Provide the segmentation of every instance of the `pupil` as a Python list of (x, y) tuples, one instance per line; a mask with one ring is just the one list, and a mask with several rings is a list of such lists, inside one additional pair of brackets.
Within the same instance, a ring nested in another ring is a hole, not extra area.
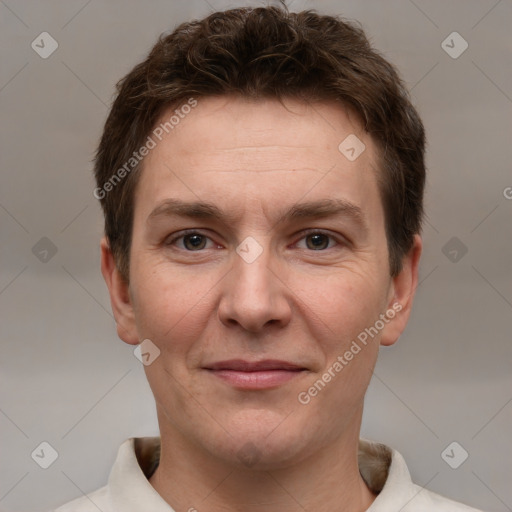
[(202, 235), (196, 235), (189, 235), (186, 240), (188, 240), (189, 244), (190, 245), (194, 248), (197, 248), (201, 246), (203, 241), (202, 238), (203, 238)]
[[(324, 246), (325, 244), (321, 242), (325, 242), (325, 235), (321, 234), (316, 234), (314, 235), (310, 235), (310, 238), (314, 247), (314, 248), (318, 248)], [(322, 241), (322, 237), (324, 238)]]

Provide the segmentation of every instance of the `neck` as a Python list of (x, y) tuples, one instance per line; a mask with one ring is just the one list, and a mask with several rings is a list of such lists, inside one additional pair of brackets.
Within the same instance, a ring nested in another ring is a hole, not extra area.
[(268, 512), (274, 510), (281, 512), (297, 512), (307, 510), (322, 512), (341, 510), (348, 512), (362, 512), (368, 509), (376, 496), (366, 485), (359, 472), (357, 455), (360, 423), (354, 431), (312, 455), (284, 468), (265, 470), (255, 470), (238, 466), (206, 454), (195, 446), (177, 435), (173, 429), (167, 429), (160, 421), (161, 441), (160, 464), (150, 479), (150, 483), (161, 496), (166, 501), (177, 511), (204, 512)]

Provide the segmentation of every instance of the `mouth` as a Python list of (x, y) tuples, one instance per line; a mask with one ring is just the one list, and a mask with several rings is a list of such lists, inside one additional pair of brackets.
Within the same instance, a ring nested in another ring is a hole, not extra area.
[(221, 361), (204, 367), (211, 375), (238, 389), (266, 389), (278, 387), (306, 373), (308, 369), (287, 361), (269, 360), (251, 362), (238, 359), (237, 360)]

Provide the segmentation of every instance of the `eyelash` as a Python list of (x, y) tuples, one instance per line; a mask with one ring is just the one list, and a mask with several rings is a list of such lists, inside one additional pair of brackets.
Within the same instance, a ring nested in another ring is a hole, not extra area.
[[(346, 246), (347, 242), (325, 231), (317, 229), (311, 229), (301, 232), (302, 235), (299, 241), (305, 238), (310, 235), (318, 234), (326, 236), (337, 243), (337, 246)], [(187, 236), (196, 234), (211, 240), (207, 235), (198, 230), (190, 229), (181, 232), (169, 240), (166, 240), (164, 244), (166, 246), (172, 246), (177, 241), (186, 237)], [(198, 252), (202, 252), (207, 249), (200, 249), (196, 251), (185, 249), (180, 248), (180, 250), (191, 253)], [(329, 249), (337, 248), (336, 247), (327, 247), (326, 249), (310, 250), (312, 252), (325, 252)]]

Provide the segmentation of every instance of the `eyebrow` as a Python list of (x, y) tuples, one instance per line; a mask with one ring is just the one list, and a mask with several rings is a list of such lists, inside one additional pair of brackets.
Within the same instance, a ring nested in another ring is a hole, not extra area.
[[(335, 216), (345, 216), (356, 222), (365, 233), (368, 229), (365, 215), (360, 207), (344, 199), (323, 199), (320, 200), (294, 204), (280, 216), (277, 224), (288, 222), (301, 219), (317, 219)], [(229, 223), (235, 223), (235, 216), (225, 212), (212, 203), (200, 201), (189, 202), (174, 198), (163, 200), (149, 215), (146, 222), (158, 217), (163, 217), (178, 216), (198, 219), (222, 221)]]

